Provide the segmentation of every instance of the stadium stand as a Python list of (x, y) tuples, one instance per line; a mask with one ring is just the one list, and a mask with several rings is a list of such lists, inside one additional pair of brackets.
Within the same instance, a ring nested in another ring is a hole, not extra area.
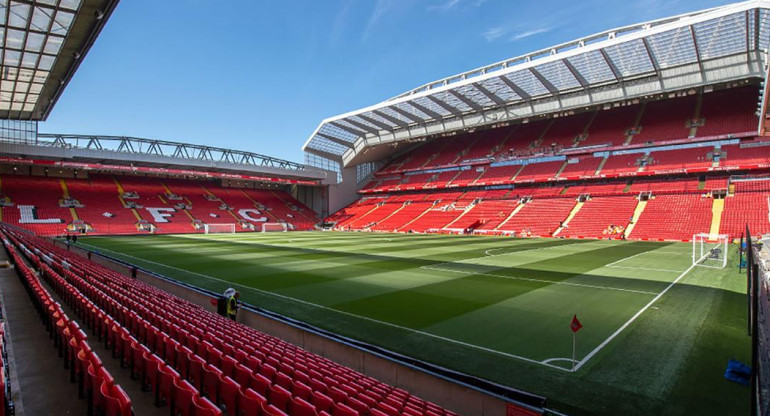
[[(79, 315), (89, 328), (100, 334), (143, 384), (153, 392), (157, 404), (170, 407), (173, 414), (214, 416), (223, 414), (220, 406), (230, 415), (252, 414), (387, 415), (453, 415), (449, 411), (342, 366), (251, 328), (208, 312), (197, 306), (137, 280), (126, 277), (36, 237), (4, 228), (5, 244), (11, 250), (23, 247), (28, 260), (45, 270), (43, 274), (54, 289)], [(103, 382), (101, 391), (108, 397), (116, 396), (115, 390), (106, 389)], [(85, 374), (91, 373), (92, 364)], [(131, 413), (108, 413), (127, 415)]]
[[(630, 237), (643, 240), (689, 240), (694, 234), (709, 230), (712, 217), (712, 200), (697, 194), (667, 194), (656, 196), (650, 200), (638, 221), (631, 232)], [(674, 217), (677, 221), (671, 221)]]
[[(229, 189), (212, 182), (125, 176), (116, 177), (93, 175), (87, 179), (67, 179), (25, 176), (3, 175), (0, 179), (3, 193), (14, 205), (2, 207), (2, 218), (6, 222), (26, 228), (40, 235), (60, 235), (66, 232), (79, 232), (73, 227), (80, 223), (86, 225), (89, 234), (133, 234), (142, 233), (136, 226), (142, 220), (155, 225), (155, 233), (185, 233), (202, 232), (201, 224), (232, 224), (247, 221), (259, 226), (260, 221), (286, 223), (291, 230), (311, 230), (318, 221), (311, 210), (285, 192), (265, 189)], [(77, 207), (68, 208), (60, 206), (67, 197), (80, 203)], [(240, 226), (235, 231), (248, 231)], [(244, 214), (238, 212), (245, 209), (250, 211)], [(131, 200), (122, 196), (132, 194)], [(128, 204), (137, 204), (132, 209)]]

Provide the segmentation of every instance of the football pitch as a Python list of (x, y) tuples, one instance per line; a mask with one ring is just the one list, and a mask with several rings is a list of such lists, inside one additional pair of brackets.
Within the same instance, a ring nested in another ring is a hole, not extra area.
[[(449, 368), (548, 397), (549, 406), (569, 414), (731, 414), (748, 412), (749, 389), (722, 378), (728, 358), (750, 362), (750, 345), (746, 330), (746, 279), (736, 271), (737, 251), (731, 246), (726, 270), (692, 267), (692, 244), (593, 240), (526, 239), (493, 237), (314, 232), (292, 233), (103, 237), (81, 239), (84, 246), (166, 276), (220, 293), (230, 286), (241, 291), (241, 300), (338, 333)], [(574, 362), (570, 323), (575, 314), (584, 326), (577, 334)]]

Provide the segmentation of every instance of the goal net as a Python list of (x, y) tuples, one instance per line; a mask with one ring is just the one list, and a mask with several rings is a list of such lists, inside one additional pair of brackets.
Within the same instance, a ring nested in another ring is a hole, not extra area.
[(261, 226), (261, 232), (284, 232), (288, 231), (288, 227), (286, 223), (262, 223)]
[(692, 256), (693, 264), (699, 266), (715, 268), (725, 268), (727, 264), (727, 255), (729, 236), (724, 234), (716, 235), (714, 239), (710, 239), (709, 233), (701, 233), (693, 235), (693, 252)]
[(204, 228), (205, 234), (231, 233), (236, 233), (236, 224), (229, 223), (227, 224), (204, 224)]

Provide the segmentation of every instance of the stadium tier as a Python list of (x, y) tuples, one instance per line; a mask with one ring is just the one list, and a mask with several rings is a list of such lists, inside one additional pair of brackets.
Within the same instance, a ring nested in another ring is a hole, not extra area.
[(144, 177), (91, 175), (88, 179), (73, 179), (4, 175), (0, 179), (0, 187), (6, 202), (2, 209), (3, 221), (26, 228), (40, 235), (60, 235), (66, 232), (81, 232), (98, 235), (133, 234), (150, 232), (162, 234), (203, 232), (205, 224), (235, 224), (236, 232), (261, 231), (261, 224), (285, 224), (288, 230), (311, 230), (318, 221), (314, 212), (286, 193), (279, 190), (227, 188), (212, 182), (172, 179), (161, 179)]
[[(475, 233), (574, 238), (623, 238), (645, 240), (688, 240), (697, 232), (725, 233), (738, 237), (741, 223), (748, 221), (756, 231), (770, 229), (767, 191), (761, 186), (753, 187), (748, 183), (767, 183), (763, 175), (770, 167), (770, 143), (750, 132), (756, 128), (756, 87), (747, 86), (599, 110), (451, 137), (420, 145), (389, 162), (359, 191), (363, 198), (326, 219), (338, 229), (406, 232)], [(742, 182), (737, 186), (728, 186), (734, 173), (758, 175), (756, 182)], [(470, 199), (468, 204), (455, 204), (457, 199)], [(501, 188), (498, 194), (486, 195), (495, 187)]]

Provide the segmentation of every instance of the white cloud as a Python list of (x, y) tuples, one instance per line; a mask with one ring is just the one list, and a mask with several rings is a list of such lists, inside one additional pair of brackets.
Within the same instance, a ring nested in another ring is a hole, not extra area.
[(432, 5), (427, 7), (427, 11), (436, 11), (445, 12), (454, 9), (458, 8), (462, 4), (467, 4), (473, 7), (480, 7), (489, 0), (475, 0), (471, 1), (463, 0), (446, 0), (445, 2), (437, 5)]
[(504, 35), (509, 31), (502, 27), (492, 27), (487, 30), (480, 35), (485, 38), (488, 42), (492, 42)]
[(363, 41), (366, 41), (372, 29), (378, 22), (394, 5), (394, 0), (377, 0), (374, 8), (369, 18), (366, 26), (363, 33), (362, 38)]
[(552, 29), (548, 28), (536, 28), (538, 29), (533, 29), (518, 33), (513, 36), (508, 40), (512, 41), (516, 41), (533, 36), (539, 34), (548, 32)]

